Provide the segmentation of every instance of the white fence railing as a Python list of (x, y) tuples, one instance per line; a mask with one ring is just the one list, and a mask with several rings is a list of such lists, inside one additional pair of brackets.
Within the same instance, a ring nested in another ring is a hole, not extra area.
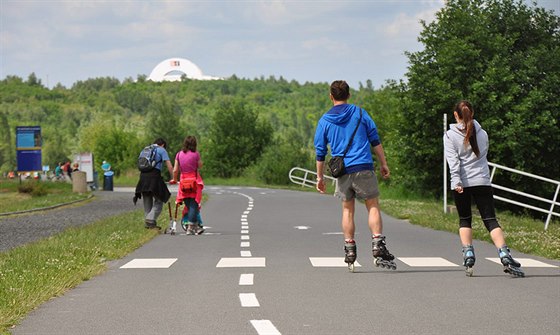
[[(493, 163), (488, 163), (492, 168), (491, 175), (492, 187), (503, 191), (519, 195), (550, 204), (549, 210), (509, 199), (499, 196), (494, 195), (494, 199), (502, 201), (548, 214), (545, 223), (544, 229), (547, 230), (550, 221), (553, 215), (559, 217), (560, 217), (560, 211), (555, 211), (555, 205), (560, 209), (560, 204), (558, 201), (558, 197), (560, 189), (560, 181), (550, 179), (540, 176), (528, 173)], [(497, 169), (501, 169), (510, 172), (522, 175), (557, 185), (552, 199), (548, 199), (531, 194), (515, 190), (504, 186), (498, 185), (493, 182), (495, 173)]]
[[(317, 184), (316, 177), (317, 176), (316, 172), (298, 167), (295, 167), (290, 170), (289, 175), (289, 179), (294, 183), (302, 186), (303, 187), (308, 187), (315, 188)], [(333, 185), (336, 185), (337, 179), (330, 176), (325, 175), (323, 179), (332, 181)]]

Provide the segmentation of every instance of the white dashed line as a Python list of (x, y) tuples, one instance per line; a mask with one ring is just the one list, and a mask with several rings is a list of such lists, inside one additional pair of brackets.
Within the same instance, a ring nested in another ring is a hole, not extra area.
[(240, 253), (241, 257), (252, 257), (251, 251), (245, 250), (241, 250)]
[(138, 269), (161, 268), (169, 268), (178, 258), (163, 258), (159, 259), (134, 259), (119, 268), (124, 269), (132, 269), (136, 268)]
[(250, 236), (248, 235), (241, 235), (241, 240), (250, 240)]
[(254, 274), (250, 273), (252, 274), (241, 274), (240, 277), (239, 281), (239, 285), (244, 286), (250, 286), (254, 284)]
[(245, 248), (250, 247), (250, 242), (243, 241), (245, 242), (241, 242), (240, 247)]
[(272, 323), (270, 320), (250, 320), (251, 323), (259, 335), (282, 335)]
[(260, 305), (254, 293), (240, 293), (239, 296), (240, 301), (242, 307), (260, 307)]
[(231, 258), (222, 258), (215, 267), (222, 268), (232, 268), (239, 267), (237, 268), (250, 267), (266, 267), (266, 259), (263, 257), (245, 257), (247, 258), (239, 257), (235, 257)]
[(398, 257), (399, 260), (412, 267), (457, 267), (460, 266), (440, 257)]
[(250, 232), (247, 230), (241, 230), (241, 234), (247, 234)]
[[(536, 260), (528, 258), (513, 258), (520, 263), (521, 263), (522, 268), (534, 267), (551, 268), (558, 268), (558, 266), (553, 265), (549, 264)], [(502, 264), (500, 259), (498, 258), (485, 258), (488, 260), (496, 263), (501, 265)]]

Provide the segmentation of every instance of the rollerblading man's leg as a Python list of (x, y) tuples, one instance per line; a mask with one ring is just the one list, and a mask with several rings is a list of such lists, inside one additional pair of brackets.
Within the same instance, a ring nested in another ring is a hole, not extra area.
[(372, 238), (372, 250), (374, 261), (375, 266), (380, 266), (384, 268), (395, 270), (397, 267), (394, 261), (395, 256), (391, 254), (386, 247), (385, 236), (379, 235), (374, 235)]
[(345, 263), (347, 263), (349, 271), (354, 272), (354, 265), (357, 255), (356, 242), (355, 244), (354, 237), (355, 228), (354, 219), (354, 214), (355, 202), (353, 198), (352, 200), (348, 201), (343, 201), (342, 220), (342, 226), (343, 232), (345, 239), (344, 249), (345, 253)]
[(349, 241), (345, 241), (344, 247), (345, 255), (345, 261), (348, 265), (349, 270), (354, 273), (354, 265), (357, 255), (357, 251), (356, 244), (354, 240), (347, 240)]
[(469, 244), (470, 245), (467, 245), (463, 246), (462, 250), (463, 254), (463, 266), (465, 266), (466, 275), (470, 277), (471, 276), (473, 275), (473, 267), (475, 263), (475, 257), (474, 250), (473, 246)]
[(385, 242), (385, 236), (382, 236), (383, 227), (378, 198), (378, 197), (365, 200), (366, 207), (368, 211), (368, 222), (372, 235), (372, 251), (374, 259), (374, 265), (384, 268), (396, 270), (397, 267), (394, 261), (394, 256), (387, 250)]
[(521, 269), (521, 264), (513, 259), (510, 252), (509, 248), (505, 245), (498, 249), (498, 253), (502, 264), (504, 266), (503, 271), (515, 277), (524, 277), (524, 273)]

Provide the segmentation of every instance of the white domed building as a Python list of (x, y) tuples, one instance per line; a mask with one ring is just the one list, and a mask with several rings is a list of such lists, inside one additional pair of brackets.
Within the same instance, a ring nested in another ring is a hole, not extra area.
[(217, 80), (222, 78), (204, 75), (201, 70), (197, 65), (186, 59), (182, 58), (169, 58), (159, 63), (152, 71), (147, 79), (158, 82), (165, 81), (180, 81), (183, 75), (190, 79), (203, 80)]

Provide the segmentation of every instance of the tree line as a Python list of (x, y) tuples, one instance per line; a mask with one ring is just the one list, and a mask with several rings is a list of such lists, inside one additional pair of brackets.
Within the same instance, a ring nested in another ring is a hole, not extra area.
[[(554, 179), (560, 175), (560, 100), (557, 93), (560, 82), (560, 19), (554, 13), (518, 0), (449, 0), (431, 23), (423, 22), (423, 29), (418, 38), (424, 47), (420, 51), (406, 53), (410, 63), (404, 81), (389, 80), (382, 87), (374, 89), (369, 81), (352, 90), (351, 102), (363, 106), (370, 114), (378, 126), (392, 172), (392, 183), (423, 194), (440, 196), (442, 175), (442, 118), (445, 113), (451, 121), (453, 105), (460, 99), (469, 99), (475, 107), (475, 117), (489, 133), (490, 143), (489, 161)], [(275, 77), (248, 79), (235, 77), (216, 81), (201, 81), (184, 78), (179, 82), (150, 82), (143, 75), (135, 79), (95, 78), (77, 82), (69, 88), (58, 85), (49, 90), (32, 74), (25, 80), (15, 76), (8, 76), (0, 82), (0, 168), (2, 172), (15, 168), (15, 127), (22, 125), (41, 125), (43, 133), (43, 162), (52, 166), (59, 161), (71, 159), (73, 152), (93, 152), (97, 160), (109, 160), (118, 174), (134, 168), (137, 156), (142, 147), (160, 136), (168, 141), (171, 156), (180, 149), (183, 138), (188, 134), (197, 136), (205, 164), (204, 175), (226, 178), (245, 175), (268, 183), (289, 184), (287, 173), (292, 166), (314, 169), (315, 157), (312, 142), (317, 121), (330, 107), (328, 96), (329, 83), (300, 83)], [(524, 185), (526, 192), (549, 193), (550, 187), (522, 180), (520, 176), (500, 175), (498, 179)]]

